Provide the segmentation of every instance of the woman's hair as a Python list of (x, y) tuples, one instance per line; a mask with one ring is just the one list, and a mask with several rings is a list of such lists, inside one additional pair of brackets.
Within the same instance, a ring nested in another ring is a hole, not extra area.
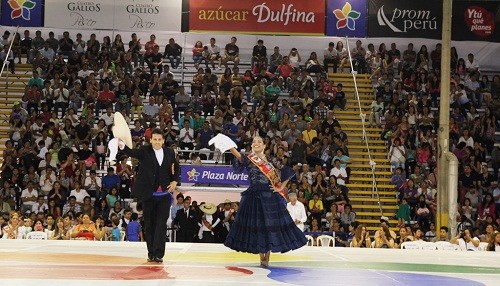
[(362, 231), (365, 226), (364, 224), (359, 224), (356, 228), (354, 234), (354, 235), (358, 241), (358, 243), (361, 238)]

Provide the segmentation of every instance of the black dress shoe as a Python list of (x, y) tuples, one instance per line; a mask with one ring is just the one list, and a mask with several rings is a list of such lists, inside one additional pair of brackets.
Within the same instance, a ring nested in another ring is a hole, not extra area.
[(154, 261), (158, 263), (163, 263), (163, 259), (162, 258), (158, 258), (156, 257), (155, 256)]
[(150, 256), (148, 255), (147, 263), (148, 262), (156, 262), (156, 260), (154, 256)]

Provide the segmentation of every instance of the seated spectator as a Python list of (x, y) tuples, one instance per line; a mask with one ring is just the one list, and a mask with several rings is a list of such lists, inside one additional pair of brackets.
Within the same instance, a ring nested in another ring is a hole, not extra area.
[(500, 232), (495, 232), (495, 233), (492, 238), (488, 245), (487, 250), (490, 251), (500, 251)]
[(91, 221), (90, 216), (86, 214), (82, 215), (82, 219), (81, 223), (76, 226), (73, 230), (71, 234), (71, 237), (76, 239), (83, 240), (101, 240), (104, 235), (104, 230), (102, 229), (100, 224), (95, 224), (95, 223)]
[(341, 186), (345, 186), (346, 182), (348, 179), (348, 175), (346, 169), (341, 166), (341, 162), (340, 159), (335, 159), (333, 165), (333, 166), (330, 172), (330, 176), (332, 175), (336, 177), (337, 179), (337, 184)]
[(138, 221), (138, 214), (133, 212), (131, 216), (131, 220), (128, 224), (126, 228), (126, 237), (127, 241), (138, 242), (143, 242), (144, 240), (141, 224)]
[(467, 228), (464, 230), (459, 232), (456, 237), (451, 238), (450, 243), (459, 245), (460, 249), (463, 250), (474, 251), (478, 251), (480, 242), (479, 238), (476, 237), (472, 235), (472, 233), (471, 229)]
[(19, 227), (23, 225), (22, 224), (20, 220), (20, 215), (16, 212), (11, 212), (9, 216), (9, 219), (7, 224), (6, 225), (2, 225), (2, 234), (3, 232), (2, 238), (5, 239), (23, 239), (22, 235), (19, 231)]
[(344, 229), (348, 229), (348, 226), (356, 220), (356, 213), (354, 212), (352, 212), (352, 207), (349, 203), (344, 206), (344, 210), (340, 215), (341, 222), (344, 228)]
[(323, 66), (322, 66), (317, 57), (317, 56), (316, 52), (311, 52), (309, 59), (307, 59), (305, 63), (306, 67), (306, 70), (311, 73), (320, 73), (324, 72)]
[(231, 42), (226, 45), (224, 50), (224, 54), (222, 57), (221, 61), (221, 65), (224, 65), (227, 69), (228, 67), (228, 62), (231, 61), (234, 63), (234, 67), (238, 67), (240, 59), (239, 56), (239, 47), (236, 45), (237, 39), (236, 37), (231, 37)]
[(182, 52), (182, 47), (176, 43), (174, 39), (170, 37), (169, 42), (169, 44), (165, 46), (165, 50), (162, 58), (169, 59), (172, 68), (174, 69), (178, 69), (180, 65)]
[(68, 199), (68, 202), (64, 205), (62, 214), (64, 216), (69, 212), (77, 213), (81, 211), (81, 208), (79, 204), (77, 204), (76, 198), (74, 195), (70, 195)]
[(76, 203), (80, 205), (80, 206), (83, 205), (84, 199), (85, 197), (89, 196), (88, 192), (84, 189), (81, 188), (81, 183), (77, 181), (77, 182), (73, 182), (74, 188), (70, 193), (70, 198), (71, 196), (75, 197), (76, 201)]
[(375, 238), (375, 248), (394, 248), (395, 245), (394, 238), (392, 237), (388, 227), (386, 226), (382, 226), (377, 233), (374, 238)]
[(352, 243), (352, 247), (366, 248), (370, 248), (371, 246), (371, 239), (368, 230), (367, 230), (365, 225), (361, 224), (356, 227), (354, 237), (353, 235)]

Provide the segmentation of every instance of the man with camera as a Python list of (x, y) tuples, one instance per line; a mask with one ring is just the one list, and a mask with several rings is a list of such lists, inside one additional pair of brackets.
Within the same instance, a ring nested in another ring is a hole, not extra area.
[(459, 245), (461, 250), (474, 251), (478, 251), (479, 249), (480, 240), (476, 237), (472, 237), (472, 231), (469, 229), (464, 229), (464, 230), (450, 240), (450, 243)]

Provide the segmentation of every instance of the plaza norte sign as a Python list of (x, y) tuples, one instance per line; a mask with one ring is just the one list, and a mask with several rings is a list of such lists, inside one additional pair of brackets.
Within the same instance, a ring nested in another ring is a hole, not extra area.
[(270, 1), (258, 0), (239, 1), (229, 0), (190, 0), (190, 6), (189, 23), (190, 31), (219, 31), (241, 33), (264, 34), (280, 34), (293, 35), (303, 34), (316, 35), (323, 35), (325, 23), (325, 0), (306, 1), (300, 0), (274, 0)]
[(246, 171), (239, 173), (234, 172), (232, 166), (205, 166), (185, 165), (181, 165), (181, 183), (196, 184), (204, 184), (225, 185), (229, 186), (242, 185), (249, 185), (248, 177), (248, 173)]

